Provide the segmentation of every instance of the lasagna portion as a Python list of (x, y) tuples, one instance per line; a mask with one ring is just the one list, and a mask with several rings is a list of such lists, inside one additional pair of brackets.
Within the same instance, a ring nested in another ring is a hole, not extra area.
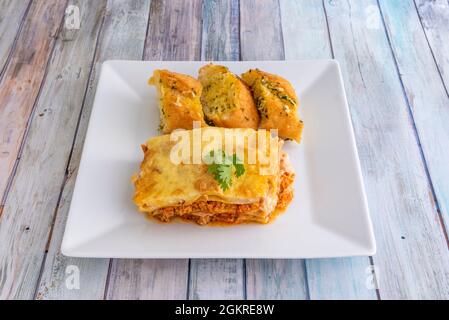
[[(283, 142), (265, 130), (241, 129), (229, 129), (210, 127), (178, 132), (179, 136), (183, 135), (184, 141), (174, 139), (169, 134), (152, 138), (143, 147), (144, 159), (140, 167), (140, 173), (133, 177), (135, 188), (134, 201), (140, 211), (163, 222), (170, 222), (176, 217), (203, 225), (213, 222), (228, 224), (235, 224), (249, 222), (268, 223), (281, 211), (285, 209), (292, 199), (293, 195), (292, 184), (295, 176), (287, 155), (281, 150)], [(217, 152), (223, 144), (225, 137), (234, 136), (235, 154), (225, 153), (239, 161), (241, 167), (237, 175), (233, 174), (225, 188), (212, 172), (210, 159), (206, 161), (211, 150)], [(266, 138), (265, 148), (260, 148), (262, 136)], [(195, 154), (195, 148), (198, 144), (201, 148), (201, 155)], [(218, 138), (212, 143), (210, 137), (223, 137), (222, 141)], [(199, 143), (194, 141), (200, 136), (204, 138)], [(256, 137), (252, 144), (250, 137)], [(184, 150), (179, 146), (184, 142)]]

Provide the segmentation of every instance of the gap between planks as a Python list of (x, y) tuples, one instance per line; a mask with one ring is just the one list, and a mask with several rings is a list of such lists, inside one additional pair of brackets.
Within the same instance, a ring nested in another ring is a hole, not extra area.
[(20, 33), (21, 34), (23, 26), (25, 22), (33, 0), (29, 0), (27, 6), (23, 15), (17, 31), (10, 49), (6, 58), (5, 62), (0, 71), (0, 84), (8, 65), (15, 50)]
[(35, 287), (34, 296), (36, 299), (38, 296), (39, 288), (41, 281), (42, 276), (46, 262), (48, 252), (53, 234), (54, 229), (64, 189), (71, 174), (70, 170), (69, 170), (72, 159), (73, 152), (75, 145), (76, 139), (78, 135), (79, 128), (84, 108), (89, 87), (89, 80), (91, 79), (94, 68), (95, 57), (97, 56), (100, 38), (105, 20), (106, 8), (104, 8), (101, 14), (101, 20), (96, 37), (96, 41), (94, 50), (93, 57), (88, 73), (86, 86), (83, 97), (82, 102), (77, 121), (68, 159), (63, 180), (60, 188), (57, 202), (55, 207), (47, 242), (38, 280)]
[[(446, 84), (446, 83), (443, 76), (443, 72), (440, 66), (436, 57), (436, 55), (432, 46), (429, 40), (429, 37), (423, 23), (423, 18), (416, 2), (418, 0), (412, 0), (419, 19), (420, 24), (424, 34), (426, 41), (431, 53), (436, 66), (441, 80), (445, 89), (446, 93), (446, 94), (449, 98), (449, 93), (448, 86), (449, 84)], [(449, 2), (448, 5), (449, 7)]]
[[(72, 299), (104, 299), (109, 291), (108, 286), (110, 282), (107, 277), (109, 266), (113, 259), (87, 259), (64, 257), (60, 252), (60, 247), (69, 205), (73, 190), (76, 173), (80, 158), (94, 97), (96, 84), (98, 80), (100, 63), (109, 59), (140, 59), (145, 38), (145, 32), (148, 22), (149, 1), (145, 0), (130, 3), (114, 0), (108, 0), (106, 7), (106, 14), (102, 11), (103, 20), (100, 31), (95, 31), (99, 35), (92, 41), (96, 49), (95, 54), (89, 62), (93, 68), (86, 69), (89, 75), (83, 91), (87, 89), (87, 93), (80, 104), (82, 108), (76, 130), (75, 143), (70, 152), (70, 159), (68, 167), (65, 171), (67, 175), (67, 182), (63, 186), (62, 198), (60, 203), (45, 265), (43, 277), (41, 281), (37, 298), (42, 299), (57, 299), (62, 297)], [(81, 272), (81, 280), (84, 284), (82, 290), (67, 290), (64, 285), (64, 266), (75, 265), (79, 267)], [(93, 2), (84, 2), (85, 6), (91, 6)], [(97, 30), (98, 23), (89, 27)], [(85, 34), (89, 33), (88, 29)]]
[[(24, 145), (28, 135), (29, 128), (33, 119), (36, 106), (39, 100), (41, 94), (42, 88), (47, 78), (48, 70), (51, 60), (53, 56), (57, 41), (53, 40), (52, 46), (50, 52), (46, 61), (46, 65), (44, 70), (43, 77), (40, 83), (38, 91), (33, 103), (21, 140), (15, 161), (6, 183), (5, 189), (2, 196), (0, 204), (4, 205), (5, 203), (16, 173), (17, 169), (23, 150)], [(57, 39), (62, 29), (65, 15), (62, 15), (62, 17), (55, 35), (54, 34), (54, 38)], [(14, 50), (11, 50), (10, 56), (12, 56), (16, 47), (17, 40), (20, 36), (24, 21), (22, 23), (20, 31), (17, 35), (17, 39), (15, 41)], [(25, 20), (30, 8), (33, 1), (31, 1), (27, 9), (27, 14), (23, 16)], [(65, 0), (65, 7), (67, 7), (68, 0)], [(4, 70), (6, 73), (7, 65), (5, 64)], [(11, 58), (9, 58), (8, 63), (9, 63)], [(0, 77), (1, 81), (3, 79)]]
[[(449, 248), (448, 232), (444, 223), (442, 214), (437, 196), (435, 190), (431, 175), (430, 175), (428, 162), (425, 155), (415, 119), (409, 98), (406, 91), (403, 78), (402, 78), (397, 56), (393, 47), (391, 38), (385, 20), (385, 15), (380, 4), (379, 0), (376, 0), (380, 14), (383, 27), (385, 31), (385, 35), (387, 39), (393, 59), (395, 67), (401, 86), (404, 99), (406, 102), (408, 112), (413, 129), (417, 144), (419, 147), (420, 154), (429, 186), (438, 216), (439, 222), (448, 247)], [(444, 82), (434, 56), (426, 36), (427, 45), (432, 53), (433, 61), (434, 62), (443, 85), (444, 87)], [(413, 3), (418, 17), (419, 17), (419, 13), (417, 9), (415, 1), (411, 0)], [(422, 25), (421, 19), (419, 19), (422, 30), (425, 36), (425, 31)], [(447, 89), (445, 88), (447, 95)]]

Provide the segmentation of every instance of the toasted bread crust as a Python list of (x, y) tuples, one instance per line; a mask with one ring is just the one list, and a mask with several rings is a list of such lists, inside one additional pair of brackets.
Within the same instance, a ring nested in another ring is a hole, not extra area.
[(229, 71), (226, 67), (218, 65), (209, 64), (199, 69), (199, 79), (204, 88), (201, 100), (206, 118), (216, 126), (230, 128), (250, 128), (257, 129), (259, 125), (259, 116), (250, 90), (241, 79)]
[(303, 122), (298, 118), (297, 110), (299, 102), (293, 86), (285, 79), (279, 76), (258, 70), (259, 69), (252, 69), (242, 75), (243, 80), (251, 89), (256, 105), (261, 117), (260, 127), (264, 129), (277, 129), (280, 137), (286, 139), (292, 139), (300, 143), (303, 126)]
[(161, 114), (161, 128), (162, 133), (167, 134), (176, 129), (192, 129), (194, 120), (199, 122), (202, 127), (208, 126), (204, 120), (204, 116), (200, 100), (202, 89), (201, 83), (193, 77), (186, 75), (168, 71), (169, 70), (155, 70), (153, 76), (149, 79), (149, 84), (157, 87), (159, 98), (159, 106)]

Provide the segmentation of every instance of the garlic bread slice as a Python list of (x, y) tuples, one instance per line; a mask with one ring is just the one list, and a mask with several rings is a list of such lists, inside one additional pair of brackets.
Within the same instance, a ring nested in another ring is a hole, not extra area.
[(149, 80), (149, 84), (156, 86), (159, 98), (159, 105), (161, 120), (160, 127), (160, 131), (165, 134), (171, 133), (174, 129), (185, 129), (189, 130), (193, 128), (193, 122), (196, 121), (200, 122), (202, 128), (208, 125), (204, 122), (204, 116), (200, 100), (202, 89), (201, 83), (196, 79), (190, 76), (173, 72), (166, 70), (155, 70), (152, 77)]
[(212, 64), (208, 64), (199, 70), (199, 79), (203, 87), (201, 98), (204, 113), (208, 123), (219, 127), (234, 128), (250, 128), (257, 129), (259, 124), (259, 116), (250, 90), (241, 79), (231, 72), (226, 67)]
[(251, 69), (242, 75), (243, 81), (251, 88), (254, 99), (261, 118), (260, 127), (264, 129), (278, 129), (278, 134), (281, 138), (294, 140), (300, 143), (303, 127), (303, 123), (300, 119), (297, 111), (299, 102), (293, 86), (285, 79), (279, 76), (262, 71), (258, 69)]

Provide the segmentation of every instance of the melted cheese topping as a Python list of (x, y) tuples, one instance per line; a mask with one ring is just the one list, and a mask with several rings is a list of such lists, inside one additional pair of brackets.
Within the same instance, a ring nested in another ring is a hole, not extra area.
[[(233, 177), (233, 182), (229, 189), (223, 191), (216, 180), (207, 170), (207, 164), (189, 164), (183, 163), (177, 164), (171, 161), (170, 155), (178, 141), (170, 141), (170, 134), (150, 139), (143, 147), (145, 154), (140, 173), (134, 178), (135, 190), (134, 200), (140, 211), (150, 213), (161, 220), (166, 221), (177, 215), (187, 219), (192, 215), (209, 216), (208, 221), (221, 221), (220, 215), (224, 220), (241, 221), (248, 220), (266, 223), (271, 213), (276, 209), (282, 184), (283, 171), (281, 171), (281, 165), (284, 161), (278, 158), (269, 174), (261, 174), (261, 169), (266, 169), (267, 165), (261, 163), (260, 151), (253, 148), (244, 140), (234, 141), (244, 152), (244, 161), (245, 173), (239, 178)], [(202, 134), (220, 134), (223, 138), (225, 128), (201, 128)], [(261, 131), (276, 147), (279, 152), (283, 142), (277, 138), (271, 137), (267, 131)], [(247, 134), (250, 129), (225, 129), (233, 131), (234, 136)], [(194, 132), (198, 133), (200, 129), (185, 131), (192, 147), (193, 143)], [(248, 156), (250, 152), (257, 152), (256, 163), (250, 163)], [(210, 145), (206, 142), (201, 142), (202, 151), (209, 150)], [(182, 159), (193, 161), (193, 155)], [(209, 218), (211, 214), (218, 215), (213, 219)], [(282, 190), (288, 190), (284, 186)]]

